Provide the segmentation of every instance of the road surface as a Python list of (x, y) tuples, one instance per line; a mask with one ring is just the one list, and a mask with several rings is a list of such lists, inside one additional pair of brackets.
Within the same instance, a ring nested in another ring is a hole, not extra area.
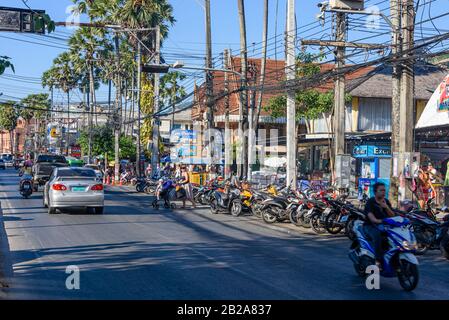
[[(14, 275), (7, 297), (11, 299), (377, 299), (449, 299), (449, 263), (436, 250), (419, 259), (421, 279), (417, 289), (411, 293), (404, 292), (396, 279), (381, 279), (381, 290), (367, 290), (363, 282), (356, 276), (347, 254), (350, 241), (343, 237), (292, 235), (272, 230), (248, 217), (235, 218), (227, 215), (212, 215), (207, 209), (163, 210), (156, 211), (150, 207), (151, 198), (146, 195), (121, 191), (117, 189), (106, 191), (106, 207), (104, 215), (89, 215), (78, 211), (49, 216), (42, 205), (42, 193), (36, 193), (29, 199), (22, 199), (17, 189), (19, 179), (15, 170), (9, 169), (0, 173), (0, 199), (10, 246)], [(66, 283), (68, 266), (77, 266), (80, 271), (80, 290), (67, 290)]]

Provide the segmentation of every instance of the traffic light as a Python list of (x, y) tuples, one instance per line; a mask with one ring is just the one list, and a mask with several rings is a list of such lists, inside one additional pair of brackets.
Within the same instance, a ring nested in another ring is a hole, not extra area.
[(34, 33), (45, 34), (45, 25), (42, 20), (45, 15), (45, 10), (33, 10), (16, 8), (4, 7), (0, 7), (0, 31), (9, 31), (29, 33)]

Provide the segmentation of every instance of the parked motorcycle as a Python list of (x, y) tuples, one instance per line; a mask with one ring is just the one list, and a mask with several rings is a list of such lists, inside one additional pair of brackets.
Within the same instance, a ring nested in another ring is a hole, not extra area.
[(33, 191), (33, 177), (30, 175), (24, 175), (21, 180), (20, 183), (19, 187), (20, 193), (25, 199), (27, 199), (32, 195)]
[(290, 219), (290, 213), (297, 210), (297, 209), (300, 204), (299, 200), (294, 195), (289, 194), (284, 196), (279, 196), (267, 199), (262, 202), (262, 217), (265, 222), (269, 224), (276, 222), (281, 222)]
[(427, 215), (423, 215), (422, 212), (413, 212), (413, 211), (406, 215), (411, 221), (412, 226), (414, 234), (417, 240), (418, 248), (416, 254), (422, 255), (428, 250), (436, 249), (440, 249), (440, 244), (442, 239), (449, 229), (449, 216), (445, 216), (445, 221), (441, 223), (428, 217)]
[(240, 196), (240, 190), (234, 187), (229, 187), (229, 189), (220, 191), (216, 189), (213, 193), (212, 198), (210, 204), (210, 208), (212, 213), (217, 214), (221, 212), (231, 213), (234, 216), (239, 216), (242, 212), (242, 204)]
[[(397, 217), (389, 218), (383, 220), (383, 224), (386, 234), (386, 241), (383, 242), (383, 248), (385, 252), (382, 263), (382, 268), (380, 275), (387, 277), (397, 277), (402, 288), (407, 291), (411, 291), (415, 289), (419, 280), (418, 261), (414, 254), (417, 246), (416, 239), (411, 229), (409, 220), (398, 215)], [(352, 244), (349, 257), (353, 262), (355, 270), (359, 276), (364, 277), (368, 276), (366, 272), (368, 267), (376, 264), (374, 250), (370, 244), (369, 239), (364, 229), (364, 223), (361, 221), (354, 221), (354, 230), (356, 237)]]

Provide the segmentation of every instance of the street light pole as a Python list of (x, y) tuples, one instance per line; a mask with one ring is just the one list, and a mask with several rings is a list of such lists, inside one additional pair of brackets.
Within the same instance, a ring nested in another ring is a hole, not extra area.
[[(137, 177), (141, 177), (142, 172), (141, 171), (141, 135), (140, 131), (141, 129), (141, 76), (142, 72), (141, 45), (139, 41), (138, 43), (137, 54), (137, 66), (138, 70), (137, 75), (137, 108), (138, 113), (137, 132), (137, 154), (136, 159), (137, 165), (136, 170), (137, 168)], [(131, 132), (131, 135), (133, 135), (133, 132)]]
[[(157, 118), (153, 120), (152, 148), (152, 171), (153, 175), (157, 170), (157, 168), (159, 161), (159, 119)], [(156, 114), (159, 110), (159, 104), (160, 82), (160, 77), (159, 73), (154, 73), (154, 113)], [(158, 27), (156, 28), (155, 59), (155, 63), (159, 66), (160, 60), (160, 28)]]

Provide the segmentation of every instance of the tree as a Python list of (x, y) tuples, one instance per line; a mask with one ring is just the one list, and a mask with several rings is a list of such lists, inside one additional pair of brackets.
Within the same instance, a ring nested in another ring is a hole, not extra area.
[[(91, 131), (92, 137), (92, 146), (91, 144), (92, 155), (96, 156), (103, 155), (107, 153), (109, 155), (108, 160), (113, 160), (114, 148), (114, 132), (112, 128), (108, 126), (102, 125), (104, 126), (97, 126), (93, 127)], [(133, 138), (122, 135), (120, 138), (120, 159), (129, 159), (134, 162), (136, 155), (136, 149), (135, 144)], [(89, 131), (83, 130), (81, 132), (77, 142), (81, 147), (83, 154), (87, 154), (89, 150)]]
[[(170, 72), (164, 75), (161, 79), (161, 96), (163, 100), (163, 106), (172, 106), (179, 100), (186, 96), (186, 92), (184, 87), (178, 83), (186, 78), (185, 75), (177, 71), (175, 72)], [(174, 107), (173, 106), (172, 120), (172, 129), (173, 129), (175, 113)]]
[(90, 129), (81, 131), (80, 135), (77, 142), (81, 147), (83, 154), (88, 154), (89, 150), (89, 134), (91, 134), (92, 141), (91, 144), (91, 151), (93, 156), (103, 155), (106, 153), (113, 155), (114, 149), (114, 140), (113, 131), (111, 127), (107, 126), (97, 126)]
[(10, 136), (10, 147), (11, 153), (15, 153), (14, 142), (14, 131), (17, 126), (18, 114), (13, 101), (9, 101), (4, 103), (0, 104), (0, 128), (9, 132)]
[(0, 56), (0, 75), (4, 73), (6, 70), (6, 69), (10, 68), (13, 72), (15, 72), (14, 65), (10, 62), (10, 58), (6, 56)]
[[(333, 110), (333, 94), (331, 91), (327, 92), (323, 92), (313, 88), (314, 89), (298, 90), (295, 95), (296, 102), (298, 106), (296, 110), (296, 120), (306, 120), (306, 124), (309, 130), (308, 120), (312, 120), (317, 119)], [(314, 75), (320, 73), (320, 66), (316, 63), (322, 60), (322, 56), (305, 52), (301, 52), (297, 58), (297, 72), (296, 77), (299, 78), (309, 77)], [(264, 107), (264, 110), (270, 113), (273, 118), (286, 117), (286, 95), (277, 95), (279, 96), (272, 97)]]
[[(21, 100), (22, 107), (19, 112), (19, 116), (23, 118), (27, 123), (28, 126), (31, 119), (35, 118), (36, 122), (36, 129), (34, 135), (34, 147), (36, 153), (39, 149), (39, 142), (43, 133), (40, 128), (45, 128), (45, 126), (40, 126), (40, 122), (48, 116), (51, 103), (50, 102), (48, 94), (31, 94)], [(29, 134), (29, 132), (26, 133)]]

